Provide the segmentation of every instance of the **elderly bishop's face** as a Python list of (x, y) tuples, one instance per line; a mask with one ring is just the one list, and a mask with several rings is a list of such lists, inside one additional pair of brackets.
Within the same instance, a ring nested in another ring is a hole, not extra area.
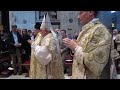
[(91, 16), (91, 12), (89, 11), (79, 11), (78, 14), (78, 18), (80, 22), (81, 25), (83, 25), (87, 24), (90, 20)]

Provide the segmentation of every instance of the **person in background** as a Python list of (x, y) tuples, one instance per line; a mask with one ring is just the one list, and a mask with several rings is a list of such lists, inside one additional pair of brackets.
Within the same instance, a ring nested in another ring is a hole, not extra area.
[(73, 37), (71, 33), (69, 33), (68, 36), (69, 39), (73, 39)]
[(62, 40), (62, 36), (60, 31), (62, 30), (58, 29), (55, 29), (56, 35), (57, 33), (57, 37), (59, 40), (61, 45)]
[(63, 39), (66, 38), (67, 38), (66, 30), (60, 30), (62, 38), (61, 50), (61, 54), (64, 68), (64, 73), (67, 73), (67, 67), (65, 65), (65, 60), (71, 60), (72, 59), (70, 55), (70, 48), (66, 47), (63, 42)]
[(1, 45), (2, 41), (2, 34), (0, 32), (0, 52), (2, 52), (2, 43)]
[[(16, 75), (17, 74), (17, 70), (18, 72), (18, 74), (21, 75), (22, 73), (22, 65), (21, 67), (22, 62), (21, 58), (22, 54), (22, 47), (21, 49), (22, 45), (22, 37), (17, 31), (17, 25), (13, 25), (10, 27), (12, 27), (11, 31), (8, 36), (5, 42), (7, 43), (9, 50), (9, 52), (11, 56), (13, 63), (13, 65), (14, 73), (12, 74)], [(18, 61), (18, 65), (17, 63)], [(17, 69), (18, 66), (18, 70)]]
[(34, 40), (33, 33), (31, 30), (27, 30), (27, 34), (30, 36), (31, 40)]
[(119, 53), (120, 55), (120, 42), (119, 44), (120, 40), (120, 34), (119, 34), (117, 29), (114, 29), (112, 34), (113, 34), (114, 47)]
[(115, 28), (112, 32), (113, 39), (114, 45), (114, 51), (115, 51), (114, 55), (116, 59), (119, 58), (119, 53), (120, 55), (119, 51), (120, 51), (119, 38), (118, 30), (116, 29)]
[(30, 36), (27, 34), (27, 30), (25, 29), (23, 29), (22, 32), (22, 39), (23, 39), (22, 43), (22, 47), (24, 51), (24, 56), (25, 54), (24, 60), (30, 60), (31, 51), (31, 47), (29, 43), (28, 44), (28, 40), (31, 40)]
[(17, 31), (20, 35), (22, 35), (22, 31), (21, 28), (18, 28)]
[[(65, 38), (67, 38), (66, 30), (60, 30), (62, 38), (62, 40)], [(65, 50), (66, 51), (67, 48), (66, 47), (63, 43), (62, 41), (61, 50), (62, 54)]]
[(80, 32), (76, 32), (74, 36), (74, 39), (78, 40), (77, 39), (77, 38)]
[(31, 38), (32, 35), (32, 31), (30, 30), (28, 30), (27, 33)]
[(37, 24), (34, 26), (35, 30), (33, 32), (34, 39), (35, 39), (40, 30), (40, 25)]
[(62, 39), (61, 30), (59, 29), (55, 29), (55, 32), (59, 41), (59, 45), (62, 46)]
[(113, 36), (114, 44), (114, 48), (116, 51), (115, 55), (116, 57), (116, 61), (115, 59), (117, 72), (119, 75), (120, 71), (120, 64), (119, 66), (120, 62), (120, 32), (116, 31), (118, 30), (113, 30)]
[(8, 35), (9, 34), (5, 31), (3, 31), (2, 35), (1, 33), (0, 46), (1, 48), (0, 49), (2, 52), (7, 51), (8, 51), (8, 46), (5, 41), (7, 39)]

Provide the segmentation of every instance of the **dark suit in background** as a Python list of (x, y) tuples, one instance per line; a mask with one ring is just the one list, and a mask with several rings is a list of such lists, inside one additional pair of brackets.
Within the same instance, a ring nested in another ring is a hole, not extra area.
[[(22, 52), (22, 48), (20, 47), (16, 47), (15, 44), (15, 39), (13, 35), (13, 34), (12, 30), (9, 34), (7, 39), (6, 42), (8, 44), (9, 52), (11, 56), (13, 62), (14, 74), (14, 75), (17, 74), (17, 66), (16, 65), (18, 60), (18, 68), (19, 66), (18, 70), (19, 74), (22, 74), (22, 68), (21, 64), (22, 64), (21, 58)], [(15, 32), (15, 36), (16, 35), (18, 39), (17, 38), (18, 43), (22, 43), (22, 39), (21, 35), (17, 32)], [(17, 57), (17, 58), (16, 59), (16, 57)]]
[(22, 38), (23, 38), (22, 47), (25, 53), (24, 54), (24, 60), (30, 60), (31, 50), (31, 46), (27, 41), (27, 40), (31, 40), (30, 36), (26, 34), (27, 35), (23, 35)]

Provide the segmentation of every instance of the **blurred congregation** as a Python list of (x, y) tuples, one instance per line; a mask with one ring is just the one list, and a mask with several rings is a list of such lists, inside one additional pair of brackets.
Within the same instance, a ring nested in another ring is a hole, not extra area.
[[(14, 67), (14, 72), (12, 72), (15, 76), (16, 74), (21, 75), (23, 73), (29, 73), (29, 68), (28, 71), (22, 66), (26, 65), (24, 66), (28, 65), (29, 67), (30, 63), (31, 51), (31, 46), (29, 42), (27, 41), (30, 40), (34, 41), (35, 37), (36, 37), (40, 30), (40, 24), (38, 23), (36, 23), (34, 27), (36, 29), (32, 30), (22, 29), (17, 27), (17, 25), (12, 25), (11, 27), (11, 31), (10, 33), (4, 32), (0, 34), (0, 49), (1, 55), (6, 53), (8, 57), (9, 55), (10, 54), (10, 58), (8, 58), (9, 62), (7, 62), (8, 64), (2, 67), (1, 68), (1, 75), (2, 73), (2, 71), (7, 73), (2, 74), (4, 75), (5, 74), (7, 75), (9, 73), (11, 74), (11, 72), (8, 72), (7, 74), (9, 66), (11, 71), (13, 71), (12, 67), (13, 69)], [(62, 58), (63, 60), (65, 65), (65, 60), (73, 60), (72, 59), (72, 52), (62, 44), (61, 46), (61, 50), (63, 55), (62, 54)], [(63, 38), (61, 39), (68, 37), (71, 39), (77, 39), (77, 37), (79, 33), (80, 32), (76, 32), (75, 35), (71, 35), (70, 33), (67, 37), (66, 30), (63, 30), (57, 29), (55, 30), (59, 37), (59, 38)], [(72, 61), (70, 61), (70, 63), (68, 63), (68, 67), (66, 64), (65, 68), (64, 73), (69, 73), (67, 74), (71, 75), (71, 67)], [(17, 36), (18, 42), (16, 42), (16, 37), (11, 33), (15, 33)], [(21, 45), (18, 45), (14, 46), (15, 42), (17, 45), (18, 43)], [(1, 57), (1, 59), (5, 58), (6, 57)], [(14, 54), (16, 53), (16, 58)], [(69, 69), (69, 64), (70, 64), (70, 68)], [(25, 75), (28, 76), (28, 75), (29, 74)], [(8, 51), (9, 53), (7, 53)]]

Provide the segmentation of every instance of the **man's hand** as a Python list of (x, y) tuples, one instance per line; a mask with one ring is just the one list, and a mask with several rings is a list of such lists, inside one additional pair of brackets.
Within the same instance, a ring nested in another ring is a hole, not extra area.
[(28, 40), (26, 41), (30, 44), (32, 44), (33, 41), (32, 40)]
[(77, 42), (74, 40), (67, 38), (63, 39), (63, 41), (64, 45), (68, 47), (73, 50), (78, 46)]
[(77, 40), (76, 39), (72, 39), (76, 42), (77, 44)]

